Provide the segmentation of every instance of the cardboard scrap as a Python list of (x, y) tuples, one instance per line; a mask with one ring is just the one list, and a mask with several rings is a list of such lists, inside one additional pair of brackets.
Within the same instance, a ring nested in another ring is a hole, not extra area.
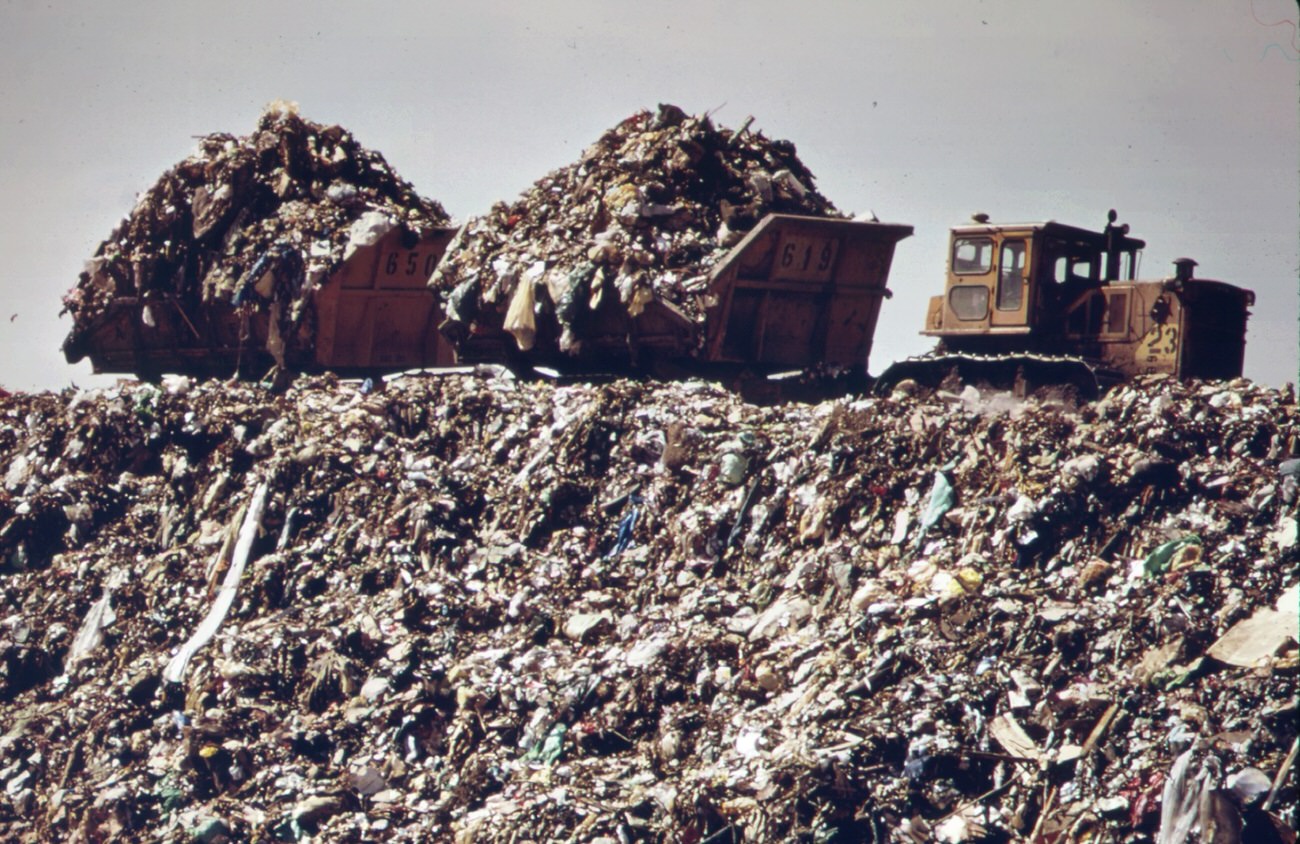
[(1207, 650), (1207, 654), (1216, 660), (1239, 667), (1256, 667), (1270, 659), (1288, 644), (1300, 641), (1300, 581), (1287, 589), (1273, 607), (1262, 608), (1249, 618), (1235, 624)]
[(1043, 751), (1024, 730), (1010, 713), (1003, 713), (989, 722), (989, 733), (1010, 755), (1041, 763), (1046, 758)]

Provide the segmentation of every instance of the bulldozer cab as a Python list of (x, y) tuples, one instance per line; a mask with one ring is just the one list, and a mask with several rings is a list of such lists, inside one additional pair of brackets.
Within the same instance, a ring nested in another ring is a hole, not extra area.
[[(924, 334), (944, 338), (950, 345), (961, 346), (964, 338), (978, 337), (981, 347), (1002, 345), (1008, 348), (1044, 350), (1056, 344), (1063, 332), (1062, 313), (1075, 300), (1114, 281), (1132, 279), (1144, 241), (1127, 237), (1127, 226), (1113, 226), (1113, 218), (1104, 231), (1096, 232), (1050, 221), (1020, 224), (990, 224), (984, 215), (977, 215), (975, 224), (952, 228), (945, 295), (931, 298)], [(1104, 321), (1110, 312), (1102, 308), (1097, 314)], [(996, 337), (1007, 338), (1001, 344), (990, 339)]]

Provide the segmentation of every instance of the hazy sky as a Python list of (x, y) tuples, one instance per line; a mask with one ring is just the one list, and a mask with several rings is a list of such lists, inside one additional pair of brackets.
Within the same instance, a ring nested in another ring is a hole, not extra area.
[(1300, 43), (1293, 0), (1091, 0), (1086, 3), (1006, 0), (677, 2), (321, 2), (7, 2), (0, 6), (0, 179), (4, 272), (0, 279), (0, 387), (29, 390), (98, 383), (86, 364), (68, 366), (58, 348), (70, 325), (59, 302), (95, 249), (160, 174), (193, 151), (195, 135), (252, 132), (266, 102), (295, 100), (307, 120), (341, 124), (460, 221), (520, 192), (551, 169), (569, 164), (606, 129), (637, 110), (670, 102), (735, 129), (751, 114), (766, 136), (793, 140), (824, 194), (845, 211), (873, 210), (882, 220), (912, 224), (917, 234), (899, 245), (870, 369), (932, 347), (919, 334), (927, 299), (942, 289), (947, 229), (980, 210), (1004, 222), (1049, 219), (1100, 229), (1110, 207), (1147, 243), (1141, 276), (1166, 277), (1176, 256), (1198, 259), (1198, 275), (1237, 283), (1258, 293), (1246, 352), (1246, 375), (1271, 386), (1297, 378), (1300, 258)]

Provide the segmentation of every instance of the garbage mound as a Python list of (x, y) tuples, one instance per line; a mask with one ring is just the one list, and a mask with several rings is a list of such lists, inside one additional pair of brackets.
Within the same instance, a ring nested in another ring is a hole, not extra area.
[(391, 168), (380, 153), (363, 148), (342, 126), (320, 126), (301, 117), (293, 103), (278, 102), (270, 104), (251, 135), (211, 134), (201, 138), (194, 153), (162, 175), (113, 233), (98, 248), (63, 303), (74, 322), (63, 348), (71, 363), (86, 356), (86, 335), (119, 297), (137, 297), (145, 303), (147, 321), (150, 306), (162, 308), (168, 300), (199, 308), (218, 302), (239, 304), (255, 295), (301, 308), (303, 300), (343, 261), (351, 244), (364, 245), (396, 225), (417, 233), (448, 224), (448, 215), (439, 203), (422, 197)]
[(417, 375), (373, 385), (312, 377), (276, 395), (253, 384), (167, 381), (0, 399), (0, 587), (7, 607), (0, 630), (0, 836), (9, 841), (940, 841), (1293, 841), (1297, 720), (1297, 492), (1300, 415), (1293, 391), (1148, 378), (1080, 408), (966, 391), (756, 408), (703, 382), (559, 386), (478, 375)]
[(429, 283), (444, 297), (452, 330), (464, 330), (477, 321), (512, 331), (521, 349), (530, 349), (535, 329), (517, 324), (535, 310), (558, 323), (559, 349), (573, 353), (581, 347), (583, 317), (606, 295), (615, 295), (633, 317), (655, 296), (671, 303), (696, 320), (703, 320), (705, 274), (744, 234), (769, 212), (844, 218), (814, 187), (814, 178), (789, 141), (771, 140), (745, 126), (735, 131), (714, 125), (709, 116), (690, 116), (674, 105), (660, 105), (656, 112), (640, 111), (606, 132), (575, 163), (548, 173), (511, 204), (497, 203), (489, 213), (469, 219)]

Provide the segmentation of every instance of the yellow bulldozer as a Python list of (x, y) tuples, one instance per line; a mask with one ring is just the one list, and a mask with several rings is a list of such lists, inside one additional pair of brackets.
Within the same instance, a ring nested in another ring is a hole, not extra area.
[(1254, 292), (1224, 282), (1194, 277), (1195, 260), (1176, 259), (1172, 276), (1155, 280), (1136, 279), (1143, 240), (1129, 236), (1129, 226), (1116, 224), (1116, 211), (1110, 210), (1105, 228), (1095, 231), (1051, 221), (1032, 223), (994, 223), (982, 214), (952, 229), (944, 294), (930, 298), (922, 333), (940, 340), (934, 353), (894, 363), (879, 376), (878, 389), (889, 389), (908, 378), (931, 388), (948, 383), (987, 383), (1024, 392), (1042, 386), (1070, 385), (1089, 397), (1112, 384), (1144, 374), (1163, 373), (1182, 378), (1230, 379), (1242, 374), (1248, 310), (1254, 303)]

